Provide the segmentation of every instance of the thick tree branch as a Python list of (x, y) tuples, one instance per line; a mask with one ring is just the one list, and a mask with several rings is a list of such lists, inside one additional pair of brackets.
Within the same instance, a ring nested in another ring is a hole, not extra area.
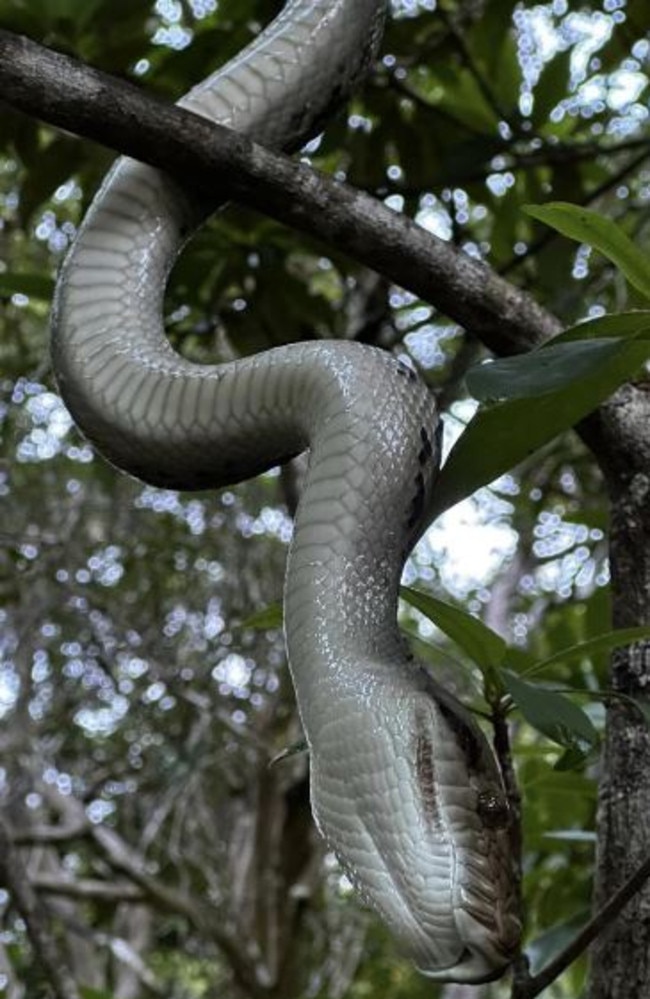
[[(523, 352), (560, 331), (562, 323), (529, 295), (483, 264), (440, 239), (371, 196), (337, 182), (306, 165), (260, 147), (243, 136), (143, 92), (132, 85), (22, 37), (0, 29), (0, 93), (6, 104), (163, 169), (194, 190), (206, 192), (206, 199), (214, 208), (228, 199), (238, 200), (296, 229), (347, 251), (357, 260), (437, 307), (499, 356)], [(580, 423), (578, 430), (601, 464), (611, 464), (611, 435), (606, 434), (609, 405)]]
[(426, 300), (473, 333), (498, 354), (520, 352), (558, 332), (561, 324), (529, 295), (505, 281), (480, 262), (459, 251), (370, 196), (324, 176), (305, 165), (259, 147), (242, 136), (177, 107), (169, 105), (131, 85), (10, 32), (0, 31), (0, 93), (6, 104), (163, 169), (186, 184), (205, 190), (207, 199), (215, 203), (215, 189), (222, 188), (219, 202), (232, 198), (349, 253), (358, 260)]

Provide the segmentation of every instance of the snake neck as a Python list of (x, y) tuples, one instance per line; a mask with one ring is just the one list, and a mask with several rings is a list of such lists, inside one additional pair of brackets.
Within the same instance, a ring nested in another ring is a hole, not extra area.
[[(53, 359), (60, 390), (78, 425), (107, 459), (149, 484), (186, 490), (220, 487), (244, 480), (310, 447), (310, 469), (296, 524), (286, 583), (289, 652), (300, 698), (309, 701), (312, 675), (335, 676), (344, 660), (358, 673), (362, 663), (380, 664), (403, 654), (396, 626), (397, 587), (404, 558), (419, 533), (436, 459), (433, 425), (436, 418), (429, 394), (410, 369), (380, 352), (350, 344), (315, 343), (285, 346), (242, 361), (213, 366), (195, 365), (176, 355), (165, 336), (162, 320), (166, 279), (182, 244), (206, 215), (206, 205), (167, 176), (125, 158), (112, 169), (87, 215), (58, 281), (53, 324)], [(385, 13), (384, 0), (290, 0), (280, 15), (245, 52), (193, 89), (180, 104), (273, 146), (292, 147), (316, 129), (321, 118), (350, 93), (376, 53)], [(218, 190), (210, 200), (210, 210), (220, 200)]]
[(288, 562), (285, 590), (285, 614), (288, 653), (303, 719), (309, 737), (311, 716), (322, 717), (322, 701), (338, 697), (342, 688), (387, 680), (393, 685), (408, 668), (408, 656), (397, 626), (398, 587), (404, 562), (424, 523), (438, 463), (437, 416), (430, 393), (411, 369), (388, 354), (351, 343), (325, 343), (312, 346), (312, 357), (318, 356), (322, 374), (312, 380), (304, 410), (309, 417), (305, 430), (310, 443), (310, 459)]

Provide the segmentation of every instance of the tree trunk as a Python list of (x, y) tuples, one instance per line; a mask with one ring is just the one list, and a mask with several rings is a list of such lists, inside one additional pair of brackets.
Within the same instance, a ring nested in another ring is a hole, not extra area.
[[(610, 547), (614, 627), (620, 628), (650, 623), (650, 393), (643, 385), (626, 387), (607, 405), (609, 419), (604, 429), (608, 442), (609, 459), (603, 465), (611, 500), (611, 532)], [(644, 717), (628, 702), (613, 698), (608, 707), (598, 813), (598, 841), (595, 901), (598, 909), (650, 853), (650, 728)], [(650, 882), (646, 884), (592, 948), (588, 999), (625, 999), (650, 996)], [(650, 706), (650, 643), (641, 643), (616, 652), (612, 666), (612, 690)]]

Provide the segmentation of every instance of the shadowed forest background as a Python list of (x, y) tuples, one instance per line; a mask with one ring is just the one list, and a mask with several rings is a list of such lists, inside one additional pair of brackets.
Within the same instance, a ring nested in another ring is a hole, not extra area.
[[(376, 919), (362, 908), (310, 821), (307, 755), (269, 762), (302, 739), (285, 658), (279, 610), (285, 555), (303, 467), (301, 461), (229, 491), (188, 495), (151, 488), (115, 472), (79, 437), (55, 391), (48, 356), (48, 316), (57, 268), (113, 153), (2, 105), (0, 92), (0, 817), (0, 995), (12, 999), (59, 996), (34, 953), (30, 919), (37, 920), (84, 999), (366, 999), (497, 999), (511, 995), (509, 981), (473, 988), (433, 985), (402, 960)], [(533, 294), (563, 324), (643, 307), (643, 297), (607, 258), (536, 221), (523, 207), (558, 200), (588, 207), (616, 222), (640, 249), (648, 244), (650, 123), (647, 106), (650, 13), (645, 0), (533, 3), (394, 0), (380, 60), (361, 93), (306, 150), (315, 166), (363, 189)], [(650, 526), (643, 518), (649, 484), (603, 418), (597, 462), (577, 434), (567, 431), (438, 520), (407, 565), (405, 581), (477, 617), (511, 645), (509, 668), (546, 660), (611, 628), (608, 493), (615, 506), (614, 539), (624, 543), (614, 616), (617, 627), (650, 624), (640, 567), (650, 565)], [(477, 409), (465, 383), (466, 372), (489, 354), (477, 334), (338, 252), (239, 206), (230, 206), (191, 241), (174, 271), (166, 300), (166, 322), (173, 345), (197, 362), (227, 359), (298, 339), (353, 338), (408, 356), (423, 374), (445, 415), (446, 451)], [(531, 709), (509, 713), (514, 765), (521, 795), (526, 945), (533, 973), (564, 949), (590, 916), (596, 861), (596, 812), (606, 705), (616, 712), (631, 782), (650, 772), (644, 687), (649, 675), (646, 645), (621, 663), (636, 680), (611, 707), (607, 644), (548, 664)], [(267, 0), (0, 0), (0, 28), (22, 34), (173, 100), (244, 46), (283, 5)], [(480, 675), (468, 655), (419, 612), (404, 605), (404, 623), (418, 652), (468, 702), (485, 710)], [(584, 953), (543, 993), (551, 999), (627, 996), (621, 948), (607, 959), (620, 970), (605, 986), (601, 967), (586, 992), (587, 961)], [(647, 831), (630, 820), (618, 870), (601, 868), (602, 884), (620, 883), (650, 851)], [(636, 430), (647, 443), (648, 379), (640, 373), (615, 412), (622, 414), (633, 391)], [(565, 734), (544, 692), (562, 690), (587, 720)], [(639, 930), (637, 953), (650, 953), (647, 918)], [(612, 829), (600, 862), (611, 867)], [(17, 904), (15, 879), (27, 887), (27, 900)], [(650, 902), (648, 893), (634, 902), (643, 915)]]

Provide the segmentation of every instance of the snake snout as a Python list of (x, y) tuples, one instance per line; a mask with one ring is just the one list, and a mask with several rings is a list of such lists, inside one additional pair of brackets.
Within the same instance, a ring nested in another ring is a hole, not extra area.
[(435, 981), (479, 984), (495, 980), (501, 976), (512, 961), (520, 938), (521, 928), (519, 920), (511, 914), (494, 913), (494, 918), (491, 926), (487, 927), (484, 921), (461, 909), (456, 914), (455, 919), (457, 931), (464, 944), (464, 948), (457, 962), (447, 968), (437, 968), (417, 967), (421, 973)]

